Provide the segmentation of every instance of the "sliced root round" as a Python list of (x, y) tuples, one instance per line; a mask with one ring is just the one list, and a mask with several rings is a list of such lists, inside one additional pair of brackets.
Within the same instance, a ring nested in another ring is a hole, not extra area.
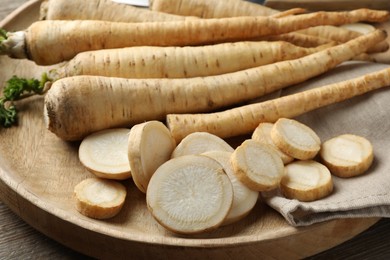
[(265, 191), (277, 188), (284, 172), (284, 165), (281, 159), (275, 150), (268, 145), (257, 142), (253, 140), (246, 140), (234, 151), (231, 157), (231, 163), (235, 174), (238, 179), (252, 190), (257, 191)]
[(225, 173), (221, 165), (216, 161), (206, 156), (198, 155), (189, 155), (172, 159), (160, 166), (156, 171), (150, 180), (146, 195), (147, 206), (154, 217), (162, 226), (174, 232), (184, 234), (194, 234), (212, 230), (220, 226), (226, 217), (231, 207), (233, 200), (233, 190), (229, 178)]
[(234, 150), (226, 141), (219, 137), (215, 135), (205, 132), (195, 132), (188, 135), (179, 143), (175, 149), (172, 154), (172, 159), (180, 156), (200, 154), (209, 151), (224, 151), (233, 152)]
[(79, 212), (84, 215), (91, 218), (100, 219), (107, 219), (113, 217), (119, 213), (125, 201), (126, 195), (126, 188), (120, 183), (114, 180), (110, 180), (98, 178), (89, 178), (82, 181), (74, 187), (74, 193), (76, 200), (76, 207)]
[(121, 180), (126, 179), (131, 177), (131, 172), (127, 154), (127, 142), (130, 129), (124, 128), (116, 128), (114, 129), (110, 129), (99, 131), (88, 136), (83, 139), (79, 147), (79, 157), (80, 161), (86, 168), (97, 176), (103, 178)]
[(360, 175), (367, 171), (373, 161), (374, 156), (372, 143), (365, 138), (360, 136), (349, 134), (345, 134), (329, 139), (323, 143), (320, 152), (320, 156), (324, 164), (328, 167), (332, 174), (337, 175), (335, 176), (346, 178)]
[(276, 121), (271, 131), (271, 137), (275, 145), (283, 152), (294, 158), (302, 160), (306, 160), (314, 158), (320, 150), (321, 141), (317, 134), (309, 127), (293, 119), (281, 118)]
[(259, 192), (250, 189), (245, 185), (238, 180), (233, 171), (233, 169), (230, 163), (230, 159), (232, 154), (231, 152), (219, 151), (211, 151), (201, 154), (211, 158), (215, 160), (222, 165), (224, 170), (228, 176), (232, 184), (233, 190), (233, 203), (231, 208), (222, 225), (230, 224), (240, 220), (249, 214), (255, 205), (258, 199)]
[(275, 148), (278, 154), (281, 158), (284, 164), (291, 163), (294, 159), (294, 158), (286, 154), (279, 149), (274, 143), (271, 137), (271, 131), (273, 127), (273, 123), (269, 123), (265, 122), (264, 123), (260, 123), (256, 129), (254, 131), (251, 138), (254, 140), (262, 143), (267, 144)]
[(328, 196), (333, 190), (333, 181), (330, 172), (326, 166), (317, 162), (310, 160), (305, 161), (295, 161), (285, 166), (285, 174), (282, 179), (280, 185), (280, 190), (284, 196), (290, 199), (296, 199), (300, 201), (305, 201), (305, 202), (317, 200)]
[(135, 184), (140, 191), (146, 193), (147, 187), (150, 179), (158, 167), (170, 159), (172, 153), (176, 146), (176, 143), (167, 127), (162, 123), (158, 121), (150, 121), (139, 124), (132, 127), (128, 139), (128, 158), (132, 172), (132, 176)]

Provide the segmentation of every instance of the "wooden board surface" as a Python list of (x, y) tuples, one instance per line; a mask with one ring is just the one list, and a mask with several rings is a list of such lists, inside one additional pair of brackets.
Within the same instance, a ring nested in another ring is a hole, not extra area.
[(390, 10), (390, 1), (386, 0), (265, 0), (264, 5), (275, 9), (282, 10), (298, 7), (305, 8), (312, 11), (323, 10), (330, 10), (334, 11), (341, 10), (350, 10), (360, 8), (365, 8), (385, 10)]
[[(99, 258), (128, 255), (145, 258), (158, 255), (162, 258), (182, 258), (219, 257), (255, 259), (262, 258), (301, 258), (325, 250), (351, 238), (374, 224), (379, 219), (350, 219), (331, 221), (304, 228), (294, 228), (288, 225), (281, 216), (260, 202), (250, 216), (238, 223), (220, 229), (215, 232), (196, 237), (181, 237), (165, 231), (152, 219), (145, 206), (144, 195), (139, 192), (131, 181), (127, 181), (129, 196), (123, 212), (114, 219), (107, 221), (95, 221), (82, 216), (75, 210), (72, 192), (74, 185), (84, 178), (92, 176), (79, 163), (77, 157), (78, 143), (67, 143), (60, 140), (46, 130), (42, 120), (42, 97), (35, 97), (17, 104), (21, 114), (20, 123), (18, 127), (0, 131), (0, 197), (15, 213), (23, 218), (27, 223), (56, 240), (76, 250)], [(0, 84), (14, 74), (31, 77), (38, 77), (46, 68), (34, 66), (33, 62), (12, 60), (1, 56), (0, 65), (3, 69), (0, 73)], [(23, 11), (24, 17), (18, 15), (6, 22), (7, 28), (20, 29), (28, 22), (28, 17), (36, 17), (38, 2), (33, 0)]]

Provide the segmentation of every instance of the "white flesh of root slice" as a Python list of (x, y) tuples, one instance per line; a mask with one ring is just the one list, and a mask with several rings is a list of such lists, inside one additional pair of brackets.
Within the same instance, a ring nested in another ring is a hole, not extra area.
[(184, 234), (195, 234), (215, 229), (221, 225), (230, 210), (233, 200), (233, 191), (231, 182), (220, 164), (216, 161), (206, 156), (200, 155), (189, 155), (172, 159), (160, 166), (150, 180), (146, 195), (147, 206), (154, 217), (162, 226), (174, 232)]
[(293, 119), (281, 118), (276, 121), (271, 131), (271, 137), (275, 145), (283, 152), (294, 158), (302, 160), (306, 160), (314, 158), (318, 153), (320, 149), (321, 145), (321, 141), (317, 134), (313, 130), (307, 126)]
[(79, 159), (84, 166), (98, 177), (109, 179), (123, 180), (131, 177), (131, 172), (127, 152), (128, 148), (127, 144), (128, 136), (130, 129), (124, 128), (116, 128), (114, 129), (110, 129), (99, 131), (88, 136), (83, 139), (79, 147)]
[(257, 200), (258, 200), (259, 192), (251, 190), (245, 185), (238, 180), (233, 171), (233, 169), (230, 163), (230, 159), (232, 154), (231, 152), (219, 151), (211, 151), (201, 154), (211, 158), (215, 160), (222, 165), (224, 170), (228, 176), (232, 184), (233, 190), (233, 203), (231, 208), (222, 225), (226, 225), (240, 220), (250, 213), (250, 212), (256, 204)]
[(363, 23), (353, 23), (351, 24), (346, 24), (339, 26), (341, 27), (348, 30), (358, 32), (362, 34), (367, 34), (376, 30), (377, 29), (373, 26), (369, 24)]
[(254, 131), (251, 138), (256, 141), (266, 144), (267, 144), (275, 148), (278, 154), (281, 158), (284, 164), (290, 163), (290, 162), (294, 160), (294, 158), (286, 154), (279, 149), (273, 142), (271, 136), (271, 132), (273, 125), (273, 123), (260, 123), (259, 125)]
[(76, 200), (76, 207), (79, 212), (84, 215), (91, 218), (100, 219), (105, 219), (113, 217), (119, 213), (125, 201), (126, 195), (126, 188), (122, 184), (117, 181), (98, 178), (89, 178), (82, 181), (75, 186), (74, 193)]
[(188, 135), (179, 143), (175, 149), (172, 154), (172, 158), (174, 158), (185, 155), (200, 154), (209, 151), (224, 151), (233, 152), (234, 150), (226, 141), (219, 137), (215, 135), (205, 132), (195, 132)]
[(372, 144), (365, 138), (360, 136), (349, 134), (345, 134), (329, 139), (323, 143), (320, 152), (320, 156), (323, 162), (329, 169), (331, 173), (339, 177), (353, 177), (364, 173), (371, 166), (374, 157)]
[(176, 146), (176, 143), (167, 127), (162, 123), (158, 121), (149, 121), (134, 126), (131, 128), (128, 140), (128, 158), (132, 172), (132, 177), (138, 189), (142, 192), (146, 193), (147, 187), (150, 179), (158, 167), (170, 159), (172, 153)]
[(317, 200), (323, 198), (327, 196), (332, 192), (333, 188), (333, 183), (332, 178), (330, 172), (326, 166), (317, 162), (310, 160), (305, 161), (296, 161), (286, 165), (285, 170), (285, 174), (281, 180), (280, 187), (282, 194), (286, 197), (290, 199), (296, 199), (300, 201), (312, 201)]
[(238, 179), (252, 190), (257, 191), (266, 191), (274, 189), (278, 187), (284, 171), (284, 166), (283, 162), (275, 150), (268, 145), (257, 142), (253, 140), (246, 140), (234, 151), (231, 157), (231, 163), (235, 174)]

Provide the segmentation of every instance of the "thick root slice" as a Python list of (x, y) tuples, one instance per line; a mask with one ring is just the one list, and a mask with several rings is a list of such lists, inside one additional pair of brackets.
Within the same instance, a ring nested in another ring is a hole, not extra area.
[(134, 182), (140, 191), (146, 193), (147, 187), (150, 179), (158, 167), (170, 159), (172, 153), (176, 146), (176, 143), (167, 127), (162, 123), (158, 121), (150, 121), (139, 124), (132, 127), (128, 139), (128, 158), (132, 171), (132, 175)]
[(286, 165), (285, 170), (285, 174), (282, 179), (280, 185), (280, 189), (283, 195), (288, 198), (292, 199), (296, 199), (300, 201), (312, 201), (317, 200), (323, 198), (327, 196), (332, 192), (333, 188), (333, 183), (331, 175), (327, 167), (317, 162), (310, 160), (305, 161), (296, 161)]
[(273, 125), (273, 123), (269, 123), (265, 122), (264, 123), (260, 123), (253, 133), (251, 138), (254, 140), (264, 144), (267, 144), (271, 146), (275, 149), (282, 160), (284, 164), (290, 163), (290, 162), (294, 160), (294, 158), (288, 155), (283, 152), (274, 144), (272, 139), (271, 136), (271, 132)]
[(231, 163), (237, 178), (251, 189), (257, 191), (265, 191), (277, 188), (282, 177), (284, 169), (284, 165), (282, 160), (274, 149), (268, 145), (252, 140), (246, 140), (234, 151), (231, 157)]
[(220, 226), (226, 217), (231, 207), (233, 199), (233, 190), (229, 178), (225, 173), (221, 165), (216, 161), (206, 156), (198, 155), (189, 155), (172, 159), (159, 167), (150, 180), (146, 195), (147, 206), (154, 217), (160, 224), (169, 230), (177, 233), (188, 234), (194, 234), (212, 230)]
[(255, 205), (258, 199), (259, 192), (251, 190), (245, 185), (238, 180), (234, 173), (230, 160), (232, 153), (224, 151), (212, 151), (201, 154), (211, 158), (215, 160), (222, 165), (224, 170), (228, 176), (232, 184), (233, 190), (233, 203), (231, 208), (222, 225), (226, 225), (240, 220), (249, 214)]
[(364, 173), (372, 164), (374, 157), (372, 144), (365, 138), (360, 136), (349, 134), (345, 134), (330, 139), (324, 142), (321, 147), (320, 156), (323, 162), (329, 169), (331, 173), (339, 177), (353, 177)]
[(130, 129), (124, 128), (116, 128), (114, 129), (103, 130), (92, 134), (84, 138), (79, 147), (79, 159), (84, 166), (98, 177), (109, 179), (123, 180), (131, 177), (131, 173), (130, 166), (127, 155), (127, 142)]
[(282, 151), (292, 157), (297, 159), (304, 160), (312, 159), (316, 156), (320, 149), (321, 141), (317, 134), (313, 130), (307, 126), (293, 119), (281, 118), (276, 121), (271, 131), (271, 137), (275, 145)]
[(172, 158), (174, 158), (185, 155), (190, 155), (201, 154), (208, 151), (224, 151), (233, 152), (234, 150), (226, 141), (219, 137), (215, 135), (205, 132), (196, 132), (188, 135), (179, 143), (175, 149), (172, 154)]
[(77, 184), (74, 190), (74, 194), (76, 199), (76, 207), (79, 212), (84, 215), (91, 218), (100, 219), (105, 219), (113, 217), (119, 213), (125, 201), (126, 195), (127, 194), (126, 189), (122, 184), (118, 182), (113, 180), (109, 180), (98, 178), (89, 178)]

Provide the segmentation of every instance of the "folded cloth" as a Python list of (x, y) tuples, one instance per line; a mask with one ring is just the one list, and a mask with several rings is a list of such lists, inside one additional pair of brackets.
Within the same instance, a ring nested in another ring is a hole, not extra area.
[[(278, 190), (263, 192), (262, 196), (267, 204), (284, 216), (288, 223), (294, 226), (304, 226), (328, 220), (341, 218), (374, 217), (390, 217), (390, 86), (382, 89), (307, 113), (295, 119), (309, 126), (318, 134), (322, 142), (335, 136), (348, 133), (362, 136), (366, 138), (372, 143), (374, 150), (374, 162), (364, 175), (348, 178), (333, 177), (334, 187), (333, 193), (322, 199), (311, 202), (305, 202), (284, 198)], [(280, 95), (285, 95), (311, 88), (325, 85), (353, 78), (375, 71), (389, 67), (389, 65), (363, 62), (349, 62), (341, 65), (332, 71), (302, 84), (294, 86), (282, 91)]]

